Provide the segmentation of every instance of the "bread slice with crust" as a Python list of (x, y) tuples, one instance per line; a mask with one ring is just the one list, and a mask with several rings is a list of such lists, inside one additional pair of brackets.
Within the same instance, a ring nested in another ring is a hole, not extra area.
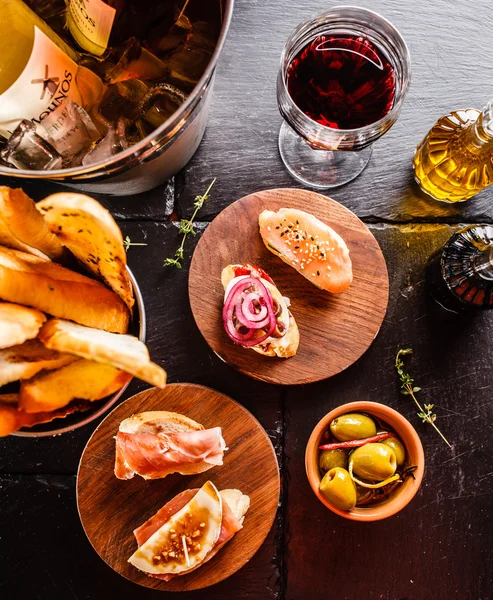
[(134, 303), (133, 289), (126, 268), (126, 255), (121, 231), (109, 211), (104, 208), (100, 203), (86, 195), (76, 193), (62, 192), (51, 195), (37, 203), (36, 207), (44, 217), (50, 229), (57, 237), (60, 242), (67, 248), (93, 273), (115, 292), (131, 310)]
[(148, 411), (140, 413), (134, 414), (122, 421), (119, 427), (119, 431), (126, 433), (150, 433), (154, 434), (161, 433), (172, 433), (201, 430), (205, 429), (202, 425), (187, 417), (178, 413), (166, 411)]
[(53, 350), (47, 349), (38, 339), (32, 339), (21, 344), (0, 350), (0, 386), (18, 380), (29, 379), (38, 373), (43, 370), (53, 370), (58, 369), (77, 360), (77, 357), (66, 354)]
[(19, 398), (19, 407), (27, 413), (43, 412), (56, 410), (65, 406), (75, 399), (80, 399), (93, 401), (101, 399), (117, 391), (131, 379), (130, 375), (109, 365), (83, 359), (78, 359), (70, 364), (55, 371), (40, 373), (31, 379), (21, 382)]
[(29, 253), (42, 258), (48, 258), (45, 254), (30, 246), (21, 242), (18, 238), (16, 238), (8, 228), (0, 216), (0, 245), (3, 246)]
[(34, 254), (41, 257), (45, 256), (55, 260), (61, 259), (64, 253), (64, 248), (58, 239), (50, 230), (42, 215), (37, 211), (34, 201), (26, 195), (22, 189), (14, 189), (4, 186), (0, 186), (0, 244)]
[(220, 495), (227, 503), (231, 509), (234, 515), (242, 525), (244, 520), (245, 515), (248, 510), (250, 506), (250, 498), (237, 489), (225, 489), (220, 491)]
[(69, 405), (54, 411), (33, 413), (27, 413), (18, 407), (18, 402), (19, 398), (18, 394), (8, 394), (4, 395), (0, 395), (0, 437), (7, 436), (24, 427), (31, 427), (39, 424), (46, 423), (58, 418), (63, 418), (73, 413), (86, 410), (90, 407), (90, 403), (85, 401), (73, 402)]
[(39, 333), (39, 338), (48, 348), (76, 355), (80, 357), (108, 364), (125, 371), (152, 385), (163, 388), (166, 382), (166, 373), (162, 368), (151, 361), (147, 347), (134, 336), (111, 333), (87, 327), (61, 319), (51, 319), (44, 324)]
[[(237, 520), (242, 526), (245, 519), (245, 516), (250, 506), (250, 496), (243, 494), (239, 489), (225, 489), (218, 492), (224, 502), (226, 502)], [(232, 538), (228, 538), (224, 543), (217, 543), (204, 559), (204, 560), (194, 567), (193, 568), (181, 573), (182, 576), (186, 575), (198, 569), (213, 558), (228, 542)]]
[[(283, 297), (275, 284), (262, 277), (262, 282), (270, 291), (273, 299), (281, 309), (280, 317), (287, 326), (282, 337), (269, 337), (261, 345), (252, 346), (248, 348), (264, 356), (287, 358), (294, 356), (296, 354), (299, 344), (299, 330), (296, 322), (291, 312), (288, 307), (289, 303), (289, 299)], [(221, 274), (221, 282), (226, 292), (229, 285), (235, 278), (235, 269), (239, 267), (249, 268), (256, 272), (256, 276), (261, 274), (254, 266), (247, 264), (243, 265), (229, 265), (224, 268)]]
[(41, 326), (46, 320), (46, 316), (40, 311), (17, 304), (0, 302), (0, 349), (7, 348), (12, 346), (21, 344), (25, 341), (36, 337)]
[[(178, 413), (163, 411), (148, 411), (132, 415), (120, 423), (119, 432), (134, 434), (165, 434), (204, 430), (202, 425), (187, 417)], [(204, 460), (199, 463), (195, 463), (187, 465), (180, 465), (176, 472), (178, 472), (183, 475), (202, 473), (210, 469), (214, 465)], [(127, 476), (124, 477), (117, 475), (126, 471), (132, 471), (132, 478), (134, 474), (133, 470), (129, 468), (122, 453), (118, 451), (118, 444), (115, 461), (115, 474), (120, 478), (130, 478)], [(135, 473), (146, 479), (145, 475), (135, 471)]]
[(125, 305), (119, 297), (99, 282), (65, 268), (48, 260), (26, 253), (0, 246), (0, 299), (32, 307), (54, 316), (75, 321), (88, 326), (124, 334), (128, 330), (129, 313)]

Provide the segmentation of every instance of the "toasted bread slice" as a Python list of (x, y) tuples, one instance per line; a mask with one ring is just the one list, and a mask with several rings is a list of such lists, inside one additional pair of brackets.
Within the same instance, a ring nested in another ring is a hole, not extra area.
[(63, 256), (64, 248), (58, 239), (50, 230), (42, 215), (37, 211), (34, 201), (25, 194), (22, 189), (14, 189), (4, 186), (0, 186), (0, 243), (21, 250), (40, 256), (44, 255), (54, 260), (59, 260)]
[(0, 247), (0, 299), (29, 306), (51, 315), (75, 321), (88, 326), (124, 334), (128, 330), (129, 314), (127, 308), (118, 296), (99, 282), (74, 272), (48, 260), (19, 251)]
[(58, 418), (63, 418), (72, 413), (87, 410), (90, 406), (90, 402), (74, 402), (67, 406), (55, 411), (34, 413), (27, 413), (18, 407), (19, 394), (9, 394), (7, 395), (0, 395), (0, 437), (6, 436), (22, 428), (48, 422)]
[(15, 398), (14, 402), (11, 401), (5, 402), (5, 396), (0, 396), (0, 437), (7, 436), (21, 428), (22, 414), (18, 409), (17, 404), (17, 395), (10, 394), (7, 396)]
[[(240, 490), (234, 489), (225, 489), (218, 492), (224, 502), (226, 502), (237, 520), (239, 521), (240, 525), (243, 525), (246, 513), (250, 506), (250, 499), (248, 495), (243, 494)], [(232, 538), (228, 538), (225, 542), (218, 542), (202, 561), (193, 568), (181, 573), (180, 575), (186, 575), (198, 569), (213, 558), (228, 542)]]
[(166, 411), (148, 411), (132, 415), (121, 422), (118, 430), (125, 433), (172, 433), (201, 430), (205, 429), (202, 425), (187, 417), (178, 413)]
[(51, 230), (58, 238), (62, 244), (66, 247), (92, 272), (114, 291), (124, 302), (131, 311), (134, 302), (133, 289), (126, 268), (126, 254), (120, 229), (109, 212), (97, 201), (83, 194), (63, 192), (49, 196), (37, 204), (37, 208), (43, 215)]
[(44, 254), (36, 249), (28, 245), (23, 243), (15, 237), (1, 218), (0, 215), (0, 245), (35, 255), (42, 258), (49, 258)]
[(17, 304), (9, 303), (0, 303), (0, 349), (1, 349), (21, 344), (25, 341), (36, 337), (41, 326), (46, 320), (46, 316), (40, 311)]
[(110, 333), (76, 324), (65, 320), (57, 319), (50, 319), (42, 328), (39, 334), (40, 339), (48, 348), (76, 355), (85, 358), (112, 365), (133, 375), (152, 385), (163, 388), (166, 382), (166, 373), (161, 367), (150, 361), (149, 354), (146, 346), (134, 336)]
[[(275, 285), (266, 279), (262, 278), (262, 283), (268, 288), (271, 293), (273, 298), (281, 309), (281, 317), (283, 321), (287, 326), (282, 337), (268, 337), (262, 344), (249, 347), (254, 351), (265, 356), (287, 358), (294, 356), (296, 354), (299, 344), (299, 330), (296, 322), (291, 312), (288, 307), (289, 300), (283, 296)], [(226, 292), (229, 285), (235, 278), (235, 268), (243, 266), (241, 265), (229, 265), (223, 269), (221, 276), (221, 282)], [(257, 269), (249, 265), (242, 265), (255, 270)]]
[(248, 510), (250, 506), (250, 498), (237, 489), (225, 489), (220, 491), (220, 495), (227, 503), (231, 509), (234, 515), (242, 525), (244, 520), (245, 515)]
[(4, 404), (13, 405), (17, 408), (18, 402), (18, 394), (12, 393), (8, 394), (1, 394), (0, 397), (0, 403)]
[[(165, 434), (204, 430), (202, 425), (187, 417), (181, 414), (167, 411), (148, 411), (132, 415), (120, 423), (119, 432), (133, 434)], [(132, 471), (126, 462), (124, 453), (120, 452), (117, 447), (115, 462), (115, 473), (118, 478), (123, 479), (131, 479), (136, 473), (145, 479), (149, 479), (145, 474), (138, 471)], [(204, 460), (198, 463), (176, 465), (176, 472), (185, 475), (202, 473), (210, 469), (214, 466), (209, 462)]]
[(29, 379), (38, 373), (42, 370), (49, 370), (58, 369), (77, 360), (77, 357), (47, 349), (39, 340), (35, 339), (26, 341), (22, 344), (0, 350), (0, 386), (21, 379)]
[(55, 371), (40, 373), (31, 379), (21, 383), (19, 398), (19, 407), (27, 413), (32, 413), (56, 410), (65, 406), (75, 399), (81, 399), (93, 401), (101, 399), (117, 391), (131, 379), (130, 375), (111, 366), (83, 359), (79, 359), (72, 363)]

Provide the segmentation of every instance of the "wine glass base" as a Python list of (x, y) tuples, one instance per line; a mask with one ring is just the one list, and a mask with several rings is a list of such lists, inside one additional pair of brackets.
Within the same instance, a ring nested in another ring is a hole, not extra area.
[(284, 121), (279, 132), (279, 149), (282, 160), (291, 175), (309, 187), (320, 189), (326, 189), (341, 186), (355, 179), (366, 168), (372, 153), (372, 145), (358, 152), (321, 150), (314, 149)]

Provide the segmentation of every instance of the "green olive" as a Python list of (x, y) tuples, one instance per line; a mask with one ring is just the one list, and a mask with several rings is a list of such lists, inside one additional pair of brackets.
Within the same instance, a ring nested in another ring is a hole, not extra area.
[(351, 510), (356, 504), (356, 488), (354, 483), (347, 470), (340, 467), (335, 467), (325, 474), (320, 483), (320, 491), (327, 500), (337, 508), (341, 510)]
[(347, 468), (347, 455), (344, 449), (336, 449), (334, 450), (325, 450), (320, 453), (319, 462), (319, 467), (322, 472), (326, 472), (336, 467)]
[(396, 456), (393, 450), (387, 445), (379, 443), (368, 443), (355, 449), (351, 454), (349, 458), (350, 467), (352, 464), (353, 473), (357, 476), (370, 481), (382, 481), (394, 475), (397, 465)]
[(405, 463), (406, 457), (406, 451), (403, 444), (397, 437), (391, 437), (381, 441), (381, 443), (385, 444), (393, 450), (396, 457), (396, 464), (399, 466)]
[(333, 436), (339, 441), (347, 441), (366, 438), (376, 435), (377, 429), (374, 421), (369, 417), (365, 415), (356, 413), (349, 413), (336, 418), (330, 424), (330, 430)]

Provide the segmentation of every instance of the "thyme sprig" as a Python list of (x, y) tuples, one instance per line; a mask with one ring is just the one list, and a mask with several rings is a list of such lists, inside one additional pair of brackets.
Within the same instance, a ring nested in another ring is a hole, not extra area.
[(209, 199), (210, 192), (217, 178), (214, 178), (203, 195), (199, 195), (195, 197), (194, 206), (195, 209), (190, 219), (185, 219), (181, 220), (179, 234), (183, 236), (181, 243), (175, 253), (173, 258), (166, 258), (164, 261), (164, 266), (173, 266), (179, 269), (182, 269), (182, 261), (184, 257), (184, 245), (188, 234), (196, 235), (196, 231), (194, 227), (194, 221), (198, 212), (202, 207), (205, 201)]
[(422, 390), (419, 386), (414, 386), (414, 380), (408, 373), (404, 371), (404, 363), (401, 357), (414, 353), (411, 347), (404, 349), (399, 349), (395, 361), (395, 365), (401, 384), (401, 394), (411, 396), (419, 410), (418, 416), (422, 419), (423, 423), (428, 423), (433, 426), (437, 432), (449, 447), (451, 447), (451, 445), (439, 429), (435, 423), (437, 417), (435, 413), (433, 413), (434, 404), (425, 404), (422, 406), (418, 401), (415, 394)]
[(137, 243), (131, 242), (131, 240), (129, 236), (127, 235), (125, 239), (123, 240), (123, 244), (126, 252), (129, 248), (131, 246), (145, 246), (148, 244), (144, 243)]

